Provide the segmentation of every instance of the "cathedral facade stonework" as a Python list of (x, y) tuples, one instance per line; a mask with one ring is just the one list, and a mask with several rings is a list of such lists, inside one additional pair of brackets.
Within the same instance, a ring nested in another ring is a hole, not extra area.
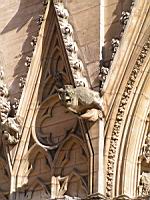
[(150, 0), (115, 0), (111, 1), (105, 0), (32, 0), (6, 0), (0, 7), (0, 39), (1, 43), (0, 58), (0, 115), (1, 119), (0, 140), (0, 200), (121, 200), (125, 199), (136, 200), (150, 199), (150, 62)]

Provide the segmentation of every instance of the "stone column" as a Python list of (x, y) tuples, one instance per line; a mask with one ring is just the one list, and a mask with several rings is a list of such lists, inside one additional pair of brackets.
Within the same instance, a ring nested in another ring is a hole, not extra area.
[(102, 118), (95, 123), (91, 127), (89, 131), (89, 133), (93, 150), (93, 158), (94, 162), (93, 169), (93, 189), (92, 194), (89, 195), (89, 199), (105, 199), (105, 186), (104, 164), (104, 121)]

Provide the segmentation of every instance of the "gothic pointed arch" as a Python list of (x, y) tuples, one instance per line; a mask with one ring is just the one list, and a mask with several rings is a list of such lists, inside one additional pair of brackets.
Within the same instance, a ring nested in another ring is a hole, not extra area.
[[(85, 197), (92, 191), (92, 185), (90, 188), (90, 183), (93, 179), (93, 160), (90, 140), (89, 137), (88, 129), (85, 122), (76, 114), (68, 110), (61, 102), (58, 95), (57, 90), (64, 87), (64, 85), (70, 85), (75, 86), (75, 78), (72, 72), (70, 60), (72, 50), (67, 50), (62, 35), (58, 18), (53, 2), (51, 2), (46, 12), (45, 21), (42, 25), (36, 47), (28, 74), (19, 109), (18, 114), (22, 122), (22, 134), (18, 149), (15, 163), (13, 173), (17, 180), (15, 189), (17, 192), (13, 195), (17, 195), (17, 198), (24, 199), (28, 198), (35, 199), (37, 195), (42, 196), (46, 196), (40, 198), (57, 198), (66, 194), (70, 196), (72, 187), (76, 187), (76, 191), (73, 195)], [(56, 172), (57, 165), (59, 160), (62, 170), (64, 162), (58, 157), (62, 156), (63, 148), (66, 148), (66, 156), (70, 157), (66, 165), (70, 166), (70, 171), (63, 173), (59, 169), (57, 173)], [(75, 62), (71, 60), (74, 68), (77, 62), (80, 68), (81, 63), (77, 61), (76, 52), (75, 55)], [(71, 163), (72, 161), (76, 168), (71, 168)]]
[[(72, 196), (83, 198), (87, 197), (89, 185), (88, 179), (90, 178), (88, 177), (89, 171), (89, 156), (86, 144), (77, 136), (72, 134), (73, 135), (69, 135), (66, 139), (61, 145), (58, 150), (54, 160), (54, 176), (58, 179), (58, 183), (61, 185), (61, 180), (65, 184), (61, 187), (60, 187), (57, 194), (58, 196), (56, 197), (63, 197), (64, 194), (74, 197)], [(63, 190), (62, 189), (63, 186)]]

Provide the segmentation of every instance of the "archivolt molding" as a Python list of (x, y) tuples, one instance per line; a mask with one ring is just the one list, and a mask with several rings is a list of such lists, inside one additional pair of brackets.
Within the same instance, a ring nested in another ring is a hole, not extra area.
[(140, 166), (139, 155), (141, 155), (141, 149), (144, 137), (145, 137), (146, 131), (145, 127), (147, 122), (147, 116), (149, 112), (150, 98), (150, 89), (149, 84), (150, 86), (149, 65), (149, 57), (148, 55), (142, 68), (141, 72), (138, 76), (135, 84), (129, 99), (128, 102), (120, 130), (119, 138), (117, 146), (116, 158), (115, 163), (114, 178), (115, 186), (113, 189), (114, 195), (125, 194), (131, 197), (138, 197), (138, 187), (139, 181), (138, 172), (140, 169), (138, 170), (138, 166)]
[(138, 0), (136, 0), (129, 19), (118, 48), (113, 61), (112, 64), (111, 68), (107, 77), (103, 88), (105, 105), (105, 109), (106, 121), (109, 116), (109, 115), (112, 110), (114, 100), (115, 100), (118, 93), (117, 93), (119, 89), (122, 84), (123, 78), (124, 77), (127, 70), (127, 66), (131, 61), (132, 58), (132, 62), (134, 65), (134, 59), (133, 61), (132, 56), (134, 52), (139, 39), (145, 30), (144, 26), (147, 23), (147, 27), (149, 23), (145, 22), (148, 17), (150, 4), (149, 0), (142, 1)]
[(111, 138), (110, 142), (110, 146), (108, 154), (107, 174), (106, 189), (106, 193), (108, 197), (111, 197), (112, 193), (113, 185), (114, 172), (115, 158), (119, 136), (120, 130), (122, 123), (126, 107), (127, 104), (130, 97), (131, 92), (133, 88), (137, 77), (141, 67), (143, 64), (150, 48), (150, 37), (148, 37), (148, 39), (145, 43), (139, 55), (131, 73), (129, 77), (129, 79), (126, 86), (120, 101), (119, 106), (114, 124)]

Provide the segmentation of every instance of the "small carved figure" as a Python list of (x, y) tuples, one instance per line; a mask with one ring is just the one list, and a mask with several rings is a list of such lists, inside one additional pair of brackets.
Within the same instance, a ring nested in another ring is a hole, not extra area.
[(80, 72), (84, 71), (84, 67), (82, 61), (79, 59), (74, 59), (70, 61), (71, 68), (75, 69), (73, 70), (76, 71), (80, 71)]
[(129, 18), (130, 14), (129, 12), (123, 11), (121, 15), (120, 20), (121, 24), (125, 26), (126, 25)]
[(44, 16), (43, 15), (39, 15), (38, 19), (37, 20), (37, 24), (40, 26), (44, 20)]
[(68, 35), (72, 36), (73, 34), (73, 30), (72, 26), (68, 23), (63, 23), (65, 24), (61, 24), (61, 30), (64, 35)]
[(19, 88), (22, 90), (23, 89), (25, 85), (26, 79), (25, 77), (20, 77), (19, 82)]
[(2, 122), (2, 124), (4, 120), (5, 121), (8, 116), (8, 114), (10, 110), (10, 103), (7, 98), (8, 96), (8, 90), (6, 86), (3, 82), (0, 82), (0, 109)]
[(65, 44), (71, 43), (73, 40), (73, 28), (72, 27), (68, 22), (64, 21), (59, 23), (60, 25), (61, 30), (63, 38)]
[(118, 48), (120, 44), (120, 43), (119, 39), (115, 38), (113, 38), (111, 42), (111, 44), (112, 50), (111, 48), (112, 52), (111, 60), (113, 60)]
[(43, 2), (43, 6), (47, 6), (48, 2), (48, 0), (43, 0), (42, 4)]
[(86, 78), (79, 76), (81, 77), (77, 77), (77, 74), (73, 73), (75, 74), (73, 74), (74, 80), (76, 87), (88, 87), (88, 83)]
[(77, 53), (78, 49), (76, 42), (69, 42), (71, 43), (67, 43), (66, 46), (67, 53), (70, 55), (75, 54)]
[(65, 85), (65, 86), (64, 90), (63, 88), (58, 89), (59, 96), (64, 105), (71, 111), (75, 113), (77, 113), (81, 115), (82, 118), (82, 113), (85, 118), (86, 118), (85, 113), (92, 109), (102, 110), (102, 100), (99, 95), (99, 93), (90, 89), (85, 87), (81, 87), (73, 88), (73, 86), (71, 85)]
[(6, 86), (3, 81), (3, 76), (1, 76), (0, 79), (0, 108), (1, 126), (2, 126), (1, 128), (3, 136), (3, 139), (9, 143), (7, 144), (16, 144), (18, 141), (20, 136), (19, 135), (19, 126), (18, 122), (17, 122), (15, 117), (10, 114), (12, 110), (12, 107), (9, 100), (8, 99), (8, 90)]
[(13, 117), (16, 115), (18, 107), (19, 107), (19, 99), (15, 98), (14, 99), (12, 104), (11, 102), (11, 106), (14, 114)]
[(146, 160), (147, 164), (148, 163), (150, 162), (150, 132), (148, 132), (145, 142), (145, 144), (143, 146), (143, 150), (142, 154)]
[(18, 139), (16, 138), (12, 135), (6, 131), (4, 131), (3, 134), (3, 141), (9, 145), (14, 145), (18, 143), (19, 139), (18, 137)]
[(8, 117), (3, 123), (2, 126), (3, 124), (2, 130), (3, 128), (3, 137), (4, 141), (10, 145), (14, 145), (18, 143), (20, 137), (19, 133), (20, 131), (20, 127), (18, 123), (15, 118)]
[(130, 10), (131, 12), (135, 4), (135, 0), (132, 0)]
[[(32, 36), (32, 39), (30, 44), (31, 44), (31, 46), (35, 47), (36, 43), (37, 43), (37, 37), (34, 36)], [(31, 63), (31, 60), (30, 60), (30, 63)], [(30, 59), (32, 59), (30, 58)]]
[(6, 86), (6, 84), (2, 83), (1, 81), (0, 84), (0, 96), (2, 97), (6, 97), (4, 98), (8, 97), (8, 90)]
[(120, 18), (120, 23), (122, 24), (122, 28), (121, 35), (120, 34), (121, 38), (123, 34), (128, 21), (130, 16), (130, 13), (125, 11), (123, 11)]
[(66, 8), (65, 10), (63, 3), (57, 2), (59, 3), (55, 3), (55, 7), (56, 11), (59, 21), (64, 20), (62, 19), (68, 20), (69, 14), (67, 10)]
[(149, 195), (150, 193), (150, 173), (147, 173), (143, 172), (140, 179), (140, 188), (141, 192), (140, 190), (141, 195)]
[(103, 66), (101, 66), (100, 69), (99, 80), (102, 81), (103, 85), (105, 81), (109, 71), (109, 68), (107, 68)]
[(31, 57), (27, 56), (26, 59), (25, 66), (30, 67), (31, 61), (32, 60)]
[(118, 48), (120, 43), (119, 39), (115, 38), (113, 38), (111, 42), (112, 46), (112, 52), (116, 53), (117, 49)]

